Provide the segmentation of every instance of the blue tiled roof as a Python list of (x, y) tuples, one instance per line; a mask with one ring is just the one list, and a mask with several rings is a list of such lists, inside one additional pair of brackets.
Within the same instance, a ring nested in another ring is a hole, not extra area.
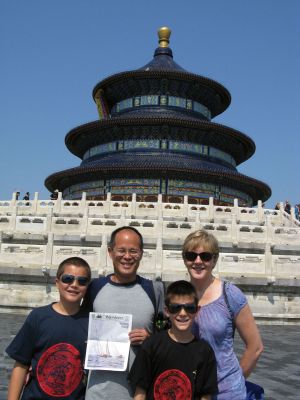
[(105, 156), (101, 155), (101, 158), (89, 162), (87, 161), (81, 163), (82, 167), (99, 168), (106, 168), (115, 167), (126, 170), (128, 168), (132, 168), (133, 166), (138, 170), (139, 168), (144, 169), (148, 168), (152, 170), (155, 169), (159, 170), (164, 169), (172, 170), (173, 169), (180, 170), (191, 169), (196, 171), (205, 170), (216, 173), (228, 173), (232, 175), (240, 175), (235, 169), (206, 160), (181, 154), (177, 154), (165, 152), (151, 152), (140, 153), (142, 152), (118, 153), (110, 154)]
[(112, 117), (113, 120), (121, 119), (125, 119), (133, 117), (140, 118), (144, 117), (145, 118), (155, 117), (164, 118), (175, 118), (188, 121), (188, 122), (193, 121), (197, 122), (203, 120), (207, 121), (208, 119), (204, 117), (199, 113), (196, 113), (190, 110), (177, 108), (169, 108), (165, 106), (163, 107), (158, 106), (154, 107), (149, 106), (145, 107), (146, 106), (142, 106), (138, 108), (133, 108), (129, 110), (126, 110), (126, 112), (117, 114)]
[(151, 70), (155, 70), (174, 71), (187, 71), (184, 69), (175, 62), (173, 61), (173, 57), (172, 50), (169, 48), (163, 48), (159, 47), (155, 50), (154, 57), (148, 64), (139, 69), (147, 71)]

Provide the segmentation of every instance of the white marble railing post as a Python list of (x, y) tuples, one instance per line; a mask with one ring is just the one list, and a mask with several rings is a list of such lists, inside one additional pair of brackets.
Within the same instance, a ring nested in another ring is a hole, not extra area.
[(195, 216), (195, 230), (200, 230), (202, 226), (201, 225), (200, 216), (200, 212), (201, 211), (197, 210)]
[(37, 212), (38, 206), (38, 192), (35, 192), (34, 195), (34, 197), (32, 201), (32, 208), (35, 213)]
[(156, 274), (156, 278), (161, 278), (162, 274), (163, 262), (163, 251), (162, 238), (160, 237), (157, 238), (156, 247), (156, 269), (155, 267)]
[(108, 271), (107, 258), (107, 234), (102, 234), (102, 241), (100, 249), (100, 264), (98, 267), (98, 274), (101, 275), (107, 275)]
[(47, 243), (45, 253), (44, 264), (46, 267), (50, 267), (52, 266), (53, 254), (54, 249), (53, 242), (54, 235), (52, 232), (48, 232), (47, 239)]
[(278, 203), (280, 204), (279, 208), (281, 220), (281, 222), (283, 225), (285, 221), (284, 214), (285, 210), (284, 212), (284, 203), (282, 202)]
[(272, 256), (272, 252), (271, 251), (272, 247), (270, 243), (266, 243), (265, 246), (265, 274), (268, 276), (274, 276), (276, 273), (277, 272), (273, 270)]
[(81, 233), (82, 234), (85, 236), (87, 234), (88, 230), (88, 214), (87, 216), (88, 211), (87, 208), (85, 208), (84, 213), (82, 218)]
[(54, 202), (53, 210), (58, 213), (61, 212), (61, 208), (62, 196), (62, 192), (58, 192), (58, 196), (56, 200)]
[(162, 198), (162, 194), (158, 194), (157, 207), (157, 216), (158, 222), (159, 220), (162, 224), (163, 216), (163, 207)]
[(111, 201), (111, 194), (109, 191), (107, 194), (106, 200), (104, 202), (104, 212), (105, 214), (109, 214), (110, 213)]
[(82, 192), (81, 205), (81, 209), (85, 209), (86, 207), (86, 192)]
[(120, 222), (120, 226), (122, 226), (126, 225), (126, 208), (122, 207), (121, 210), (121, 214), (119, 222)]
[(132, 196), (131, 212), (131, 214), (136, 216), (136, 193), (133, 193)]
[(16, 198), (16, 193), (18, 192), (13, 192), (12, 196), (11, 205), (11, 206), (15, 206), (17, 201), (18, 201)]
[(239, 217), (239, 212), (238, 199), (234, 199), (233, 211), (235, 212), (231, 213), (236, 215), (236, 223), (239, 223), (240, 215)]
[(269, 215), (267, 215), (265, 216), (265, 220), (266, 238), (266, 243), (270, 243), (271, 244), (273, 240), (274, 236), (274, 229), (271, 223), (271, 219)]
[(215, 209), (214, 204), (214, 199), (213, 197), (209, 197), (208, 216), (208, 217), (210, 221), (210, 222), (214, 222), (214, 217), (215, 217), (214, 213)]
[(188, 196), (186, 195), (184, 195), (183, 211), (183, 217), (188, 217), (188, 209), (189, 211), (188, 204)]
[(89, 207), (87, 206), (86, 193), (87, 192), (82, 192), (81, 204), (80, 205), (80, 210), (83, 216), (82, 219), (82, 228), (81, 233), (85, 235), (87, 234), (88, 228), (88, 221)]
[(52, 228), (53, 209), (53, 207), (48, 207), (47, 209), (46, 226), (46, 232), (51, 232)]
[(12, 232), (16, 230), (17, 217), (18, 213), (18, 207), (16, 203), (12, 210), (11, 217), (10, 230), (11, 228)]
[(238, 246), (238, 237), (239, 239), (238, 230), (239, 228), (237, 222), (237, 215), (235, 214), (232, 215), (231, 226), (231, 239), (233, 246)]
[(263, 201), (259, 200), (258, 199), (257, 210), (258, 223), (261, 224), (263, 223), (265, 219), (264, 216), (264, 208), (262, 206), (262, 202)]
[(293, 207), (291, 207), (291, 217), (292, 219), (296, 219), (295, 212), (295, 208)]

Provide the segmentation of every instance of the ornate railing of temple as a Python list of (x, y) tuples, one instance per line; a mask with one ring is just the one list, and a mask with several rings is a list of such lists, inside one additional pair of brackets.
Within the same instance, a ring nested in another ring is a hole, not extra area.
[[(0, 201), (0, 291), (3, 295), (0, 307), (9, 305), (11, 301), (16, 305), (30, 307), (39, 302), (40, 297), (46, 302), (48, 283), (52, 282), (58, 264), (65, 258), (77, 255), (87, 260), (91, 266), (95, 276), (109, 273), (112, 269), (111, 261), (107, 255), (107, 242), (111, 232), (121, 226), (128, 225), (137, 228), (143, 235), (145, 242), (145, 252), (139, 270), (142, 275), (168, 282), (178, 279), (189, 279), (181, 258), (181, 246), (185, 237), (191, 232), (198, 229), (205, 229), (215, 234), (220, 243), (221, 252), (215, 271), (217, 275), (233, 280), (251, 293), (250, 300), (257, 308), (257, 313), (261, 316), (271, 313), (276, 303), (276, 314), (290, 313), (300, 315), (300, 223), (295, 218), (294, 210), (289, 214), (285, 213), (282, 203), (279, 210), (264, 208), (260, 201), (255, 208), (239, 207), (236, 200), (233, 207), (216, 205), (211, 197), (206, 205), (189, 204), (186, 197), (183, 203), (165, 203), (160, 195), (157, 201), (141, 202), (134, 193), (130, 201), (114, 201), (108, 193), (107, 200), (99, 201), (86, 200), (84, 192), (81, 200), (63, 200), (60, 192), (57, 200), (40, 200), (37, 192), (32, 200), (16, 200), (14, 193), (10, 201)], [(24, 281), (27, 288), (34, 291), (39, 287), (37, 296), (30, 296), (24, 289)], [(280, 297), (280, 302), (273, 303), (269, 300), (270, 293)], [(10, 301), (13, 292), (14, 299)]]
[(160, 195), (157, 202), (139, 202), (133, 193), (131, 201), (122, 201), (112, 200), (109, 193), (105, 201), (87, 201), (84, 192), (81, 200), (63, 200), (60, 193), (57, 200), (39, 200), (37, 192), (33, 200), (22, 201), (16, 200), (15, 193), (10, 201), (0, 201), (0, 264), (8, 266), (39, 269), (41, 265), (53, 269), (64, 257), (79, 253), (90, 262), (94, 270), (101, 274), (105, 273), (111, 269), (110, 261), (106, 254), (106, 243), (111, 232), (118, 227), (125, 225), (133, 226), (140, 230), (145, 239), (145, 255), (140, 268), (146, 274), (166, 279), (170, 276), (185, 276), (185, 270), (181, 258), (181, 245), (187, 234), (197, 229), (206, 229), (215, 234), (221, 244), (221, 254), (216, 271), (220, 274), (251, 276), (300, 277), (300, 223), (296, 220), (293, 208), (291, 215), (284, 212), (283, 205), (277, 210), (263, 208), (260, 201), (256, 208), (239, 207), (236, 200), (233, 207), (214, 205), (214, 201), (211, 197), (207, 205), (190, 205), (186, 197), (183, 204), (173, 203), (164, 203)]

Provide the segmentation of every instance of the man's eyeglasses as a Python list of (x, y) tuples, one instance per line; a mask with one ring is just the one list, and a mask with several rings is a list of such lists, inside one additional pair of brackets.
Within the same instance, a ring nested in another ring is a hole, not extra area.
[(141, 250), (135, 249), (127, 249), (129, 250), (123, 249), (116, 249), (114, 250), (116, 254), (116, 255), (120, 256), (124, 256), (128, 253), (131, 257), (139, 257), (141, 254)]
[(191, 251), (187, 251), (183, 253), (183, 257), (188, 261), (195, 261), (198, 256), (199, 256), (202, 261), (206, 262), (211, 261), (213, 257), (217, 255), (217, 254), (209, 252), (204, 252), (198, 253)]
[(65, 284), (72, 284), (76, 279), (80, 286), (87, 286), (89, 282), (89, 278), (84, 276), (76, 276), (69, 274), (63, 274), (60, 278), (61, 282)]
[(176, 314), (180, 312), (182, 308), (188, 313), (193, 314), (195, 314), (198, 310), (198, 306), (194, 303), (178, 304), (180, 303), (171, 303), (167, 305), (167, 308), (170, 314)]

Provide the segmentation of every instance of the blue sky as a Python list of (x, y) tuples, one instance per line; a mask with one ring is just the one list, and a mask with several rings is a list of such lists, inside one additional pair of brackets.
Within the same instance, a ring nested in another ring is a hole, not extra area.
[(158, 43), (157, 31), (160, 26), (169, 26), (172, 31), (170, 46), (176, 62), (189, 71), (216, 80), (230, 91), (232, 98), (231, 106), (213, 121), (239, 130), (252, 138), (256, 144), (256, 151), (253, 157), (237, 168), (241, 173), (263, 181), (272, 188), (272, 196), (266, 205), (272, 207), (279, 201), (289, 199), (292, 204), (300, 202), (299, 180), (300, 88), (300, 2), (296, 0), (185, 0), (151, 0), (117, 0), (110, 2), (99, 0), (0, 0), (0, 49), (1, 53), (0, 72), (0, 138), (0, 199), (10, 199), (14, 190), (37, 192), (45, 199), (50, 196), (44, 185), (44, 179), (54, 172), (80, 165), (80, 160), (66, 150), (64, 139), (69, 130), (77, 126), (97, 119), (97, 110), (92, 98), (92, 88), (101, 80), (114, 73), (139, 68), (151, 60)]

